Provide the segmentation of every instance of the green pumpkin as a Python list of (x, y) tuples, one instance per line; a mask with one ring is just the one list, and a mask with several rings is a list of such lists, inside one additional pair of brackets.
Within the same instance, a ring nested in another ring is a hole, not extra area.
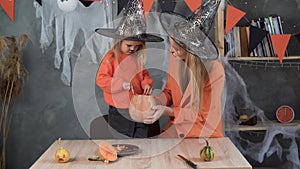
[(201, 159), (205, 161), (209, 161), (213, 160), (215, 156), (215, 152), (213, 148), (210, 146), (209, 145), (208, 141), (209, 140), (205, 139), (206, 143), (206, 146), (200, 151), (200, 155)]

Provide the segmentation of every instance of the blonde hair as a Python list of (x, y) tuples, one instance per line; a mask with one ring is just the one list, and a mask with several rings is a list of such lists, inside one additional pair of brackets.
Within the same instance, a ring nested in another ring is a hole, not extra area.
[[(139, 68), (142, 70), (144, 65), (146, 61), (146, 54), (144, 49), (146, 49), (146, 45), (145, 42), (142, 42), (141, 48), (137, 49), (139, 50), (132, 55), (137, 58)], [(119, 64), (118, 57), (121, 52), (121, 44), (123, 40), (116, 40), (116, 42), (115, 42), (113, 47), (112, 48), (114, 52), (113, 58), (114, 56), (116, 59), (117, 64)]]
[(208, 73), (206, 68), (202, 60), (198, 57), (192, 54), (187, 52), (187, 56), (185, 60), (185, 62), (191, 73), (191, 102), (196, 104), (197, 106), (198, 104), (198, 108), (200, 111), (202, 100), (203, 94), (203, 90), (205, 83), (206, 78), (207, 80)]
[[(197, 56), (192, 54), (187, 51), (181, 46), (176, 42), (174, 41), (176, 46), (182, 50), (186, 53), (186, 58), (184, 59), (185, 65), (186, 66), (180, 66), (179, 71), (178, 69), (180, 76), (181, 74), (180, 79), (181, 88), (186, 81), (187, 80), (191, 82), (191, 101), (192, 105), (198, 105), (198, 110), (200, 110), (202, 102), (203, 90), (205, 83), (206, 78), (207, 80), (209, 70), (207, 69), (210, 69), (210, 64), (208, 61), (207, 63)], [(189, 76), (189, 79), (186, 78)]]

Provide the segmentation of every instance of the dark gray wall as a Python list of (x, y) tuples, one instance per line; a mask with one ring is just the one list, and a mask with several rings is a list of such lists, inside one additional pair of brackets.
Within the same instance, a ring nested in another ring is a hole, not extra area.
[[(276, 115), (275, 113), (278, 107), (285, 104), (291, 106), (294, 110), (296, 115), (295, 119), (300, 119), (300, 87), (300, 69), (296, 68), (292, 68), (288, 65), (284, 65), (282, 68), (279, 63), (277, 64), (269, 64), (266, 61), (267, 65), (272, 65), (276, 66), (275, 68), (271, 67), (264, 67), (264, 65), (259, 65), (262, 67), (257, 67), (253, 64), (246, 62), (247, 64), (246, 66), (244, 62), (230, 62), (234, 63), (234, 67), (239, 73), (243, 78), (246, 84), (249, 95), (254, 104), (264, 111), (267, 117), (272, 120), (276, 120)], [(300, 62), (300, 60), (297, 61)]]
[(71, 88), (64, 85), (60, 79), (60, 70), (55, 69), (53, 64), (55, 48), (53, 44), (45, 53), (41, 52), (39, 41), (40, 36), (41, 20), (36, 18), (32, 0), (20, 1), (15, 1), (15, 20), (13, 23), (1, 8), (0, 13), (1, 22), (0, 27), (0, 34), (3, 36), (17, 35), (25, 33), (29, 35), (31, 40), (25, 47), (23, 51), (23, 62), (29, 73), (28, 78), (25, 83), (25, 87), (24, 96), (15, 102), (13, 109), (13, 117), (9, 134), (7, 149), (7, 162), (8, 169), (20, 169), (29, 168), (37, 159), (50, 145), (55, 140), (59, 137), (63, 139), (86, 139), (88, 138), (81, 127), (77, 119), (73, 104)]

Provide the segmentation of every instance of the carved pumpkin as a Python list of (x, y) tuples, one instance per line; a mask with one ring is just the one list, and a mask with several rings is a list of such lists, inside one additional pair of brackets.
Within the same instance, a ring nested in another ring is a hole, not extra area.
[(98, 154), (100, 158), (100, 159), (104, 159), (104, 162), (109, 163), (110, 161), (114, 161), (117, 160), (118, 156), (117, 158), (117, 152), (116, 148), (111, 145), (110, 143), (106, 142), (105, 143), (104, 141), (99, 143)]
[(61, 147), (56, 151), (55, 156), (56, 161), (60, 163), (64, 163), (68, 162), (70, 158), (70, 154), (68, 150), (62, 147)]
[(156, 105), (156, 103), (154, 97), (149, 95), (134, 95), (131, 100), (130, 102), (129, 111), (130, 116), (132, 119), (133, 120), (137, 122), (143, 122), (144, 118), (149, 115), (152, 115), (154, 112), (154, 110), (152, 110), (152, 107)]
[(215, 152), (213, 148), (210, 146), (209, 145), (208, 141), (209, 140), (205, 139), (206, 143), (206, 146), (200, 151), (200, 155), (201, 159), (205, 161), (209, 161), (213, 160), (215, 156)]
[(69, 151), (65, 148), (64, 149), (61, 145), (61, 138), (58, 139), (59, 150), (58, 148), (55, 154), (55, 160), (60, 163), (64, 163), (69, 161), (70, 159), (70, 155)]

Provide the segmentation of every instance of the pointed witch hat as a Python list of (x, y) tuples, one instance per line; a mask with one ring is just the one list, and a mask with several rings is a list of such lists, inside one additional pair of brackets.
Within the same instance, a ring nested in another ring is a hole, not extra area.
[(159, 42), (163, 41), (163, 38), (150, 34), (146, 33), (146, 22), (144, 9), (142, 0), (130, 0), (128, 3), (123, 16), (121, 20), (119, 25), (114, 29), (99, 28), (95, 30), (98, 33), (104, 36), (122, 40), (131, 40), (135, 41), (152, 42)]
[(169, 36), (179, 45), (190, 53), (199, 57), (202, 59), (210, 60), (217, 59), (219, 54), (217, 49), (215, 45), (208, 35), (210, 29), (214, 20), (214, 17), (220, 3), (220, 0), (207, 0), (204, 4), (199, 7), (192, 15), (187, 18), (181, 15), (174, 13), (162, 13), (160, 16), (160, 20), (162, 25)]

